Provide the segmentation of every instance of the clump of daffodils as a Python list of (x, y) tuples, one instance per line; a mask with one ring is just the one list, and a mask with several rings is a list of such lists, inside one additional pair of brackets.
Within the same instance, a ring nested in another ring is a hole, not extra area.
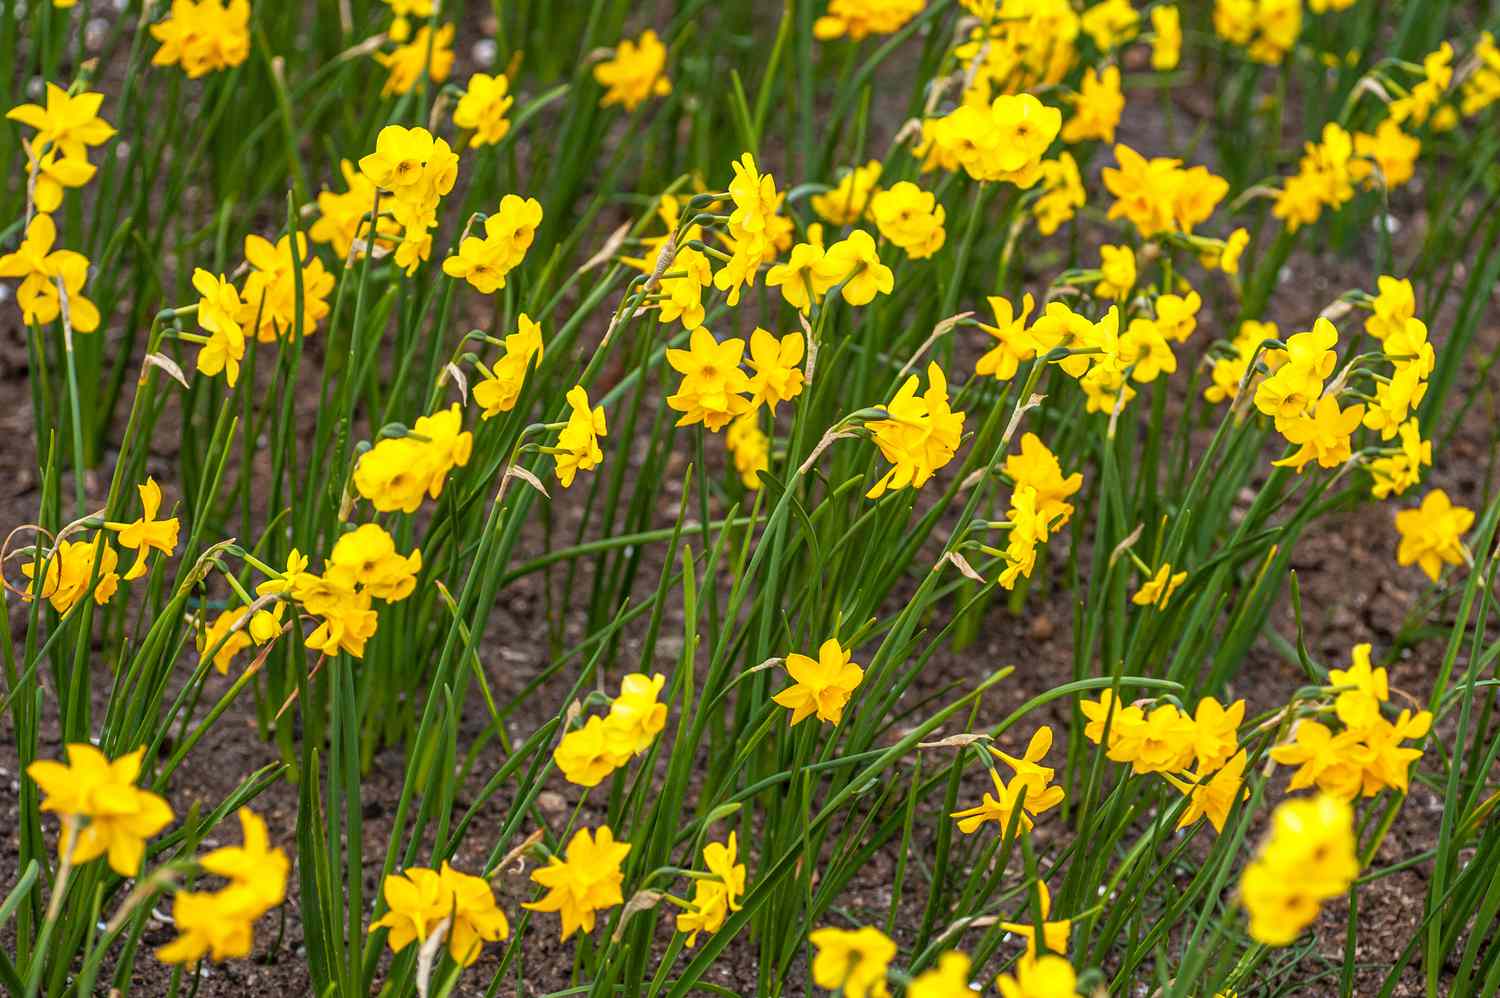
[(507, 115), (514, 101), (508, 77), (503, 74), (474, 73), (469, 79), (464, 92), (454, 109), (453, 120), (455, 125), (470, 132), (469, 146), (480, 147), (497, 144), (509, 133), (511, 124)]
[(892, 465), (866, 492), (868, 498), (878, 498), (888, 491), (921, 487), (939, 470), (952, 460), (961, 441), (965, 412), (954, 412), (950, 405), (946, 378), (936, 362), (928, 365), (928, 388), (920, 395), (916, 394), (921, 380), (914, 374), (908, 377), (896, 394), (884, 408), (887, 416), (865, 424), (882, 456)]
[(413, 591), (423, 564), (420, 549), (401, 555), (391, 535), (377, 523), (366, 523), (339, 536), (319, 573), (309, 571), (309, 558), (293, 548), (281, 572), (255, 561), (251, 562), (269, 576), (257, 586), (254, 601), (231, 578), (231, 584), (244, 602), (219, 613), (198, 635), (199, 656), (210, 657), (215, 668), (223, 674), (241, 650), (272, 643), (282, 633), (284, 608), (288, 599), (315, 621), (315, 627), (304, 640), (307, 646), (330, 656), (345, 652), (355, 658), (363, 657), (366, 643), (376, 632), (380, 616), (374, 602), (393, 603), (406, 599)]
[(301, 329), (303, 335), (312, 335), (330, 312), (328, 298), (334, 286), (334, 278), (321, 261), (309, 252), (307, 237), (299, 232), (296, 239), (283, 235), (274, 242), (256, 235), (247, 236), (244, 245), (245, 262), (250, 269), (240, 293), (241, 309), (238, 319), (244, 328), (253, 331), (260, 342), (269, 343), (289, 337), (296, 328), (298, 287), (300, 282), (302, 302)]
[(40, 558), (41, 568), (39, 573), (37, 557), (29, 557), (21, 563), (21, 571), (30, 582), (21, 595), (28, 602), (39, 598), (47, 600), (58, 613), (65, 614), (81, 600), (90, 595), (99, 606), (108, 603), (118, 589), (120, 578), (118, 570), (119, 556), (101, 531), (85, 541), (62, 540)]
[(510, 933), (509, 922), (503, 910), (498, 906), (489, 883), (483, 878), (461, 872), (444, 860), (438, 869), (411, 867), (386, 877), (382, 886), (386, 913), (371, 923), (370, 933), (386, 930), (386, 941), (392, 951), (398, 953), (414, 942), (424, 945), (439, 932), (445, 949), (455, 964), (466, 968), (478, 960), (484, 943), (506, 940)]
[(1387, 788), (1406, 793), (1410, 764), (1421, 758), (1422, 750), (1402, 742), (1424, 738), (1431, 726), (1433, 716), (1427, 711), (1402, 710), (1393, 722), (1382, 713), (1389, 696), (1386, 669), (1372, 666), (1370, 643), (1355, 645), (1349, 668), (1329, 670), (1329, 690), (1341, 731), (1309, 716), (1297, 720), (1290, 740), (1271, 749), (1271, 758), (1280, 763), (1297, 767), (1289, 784), (1292, 791), (1312, 786), (1342, 800), (1374, 795)]
[(370, 501), (377, 511), (416, 512), (425, 497), (439, 498), (450, 470), (467, 465), (472, 449), (472, 433), (463, 429), (461, 408), (455, 403), (447, 409), (419, 418), (409, 431), (381, 439), (360, 457), (353, 474), (353, 484), (359, 495)]
[(1103, 185), (1115, 198), (1107, 217), (1127, 219), (1145, 240), (1167, 233), (1190, 234), (1196, 226), (1208, 220), (1229, 190), (1229, 183), (1201, 166), (1183, 167), (1178, 159), (1159, 157), (1148, 159), (1127, 145), (1117, 144), (1113, 149), (1118, 166), (1105, 167), (1102, 172)]
[(591, 410), (586, 390), (581, 386), (575, 386), (567, 392), (568, 418), (562, 426), (555, 446), (549, 450), (556, 456), (555, 473), (564, 488), (570, 487), (578, 471), (596, 468), (604, 458), (599, 442), (607, 433), (604, 406), (594, 406)]
[(964, 103), (948, 114), (934, 121), (917, 153), (925, 162), (951, 171), (960, 169), (975, 180), (1008, 183), (1024, 189), (1033, 186), (1042, 176), (1042, 163), (1046, 152), (1063, 127), (1059, 109), (1042, 104), (1032, 93), (1001, 94), (987, 105)]
[(891, 34), (899, 30), (922, 10), (925, 0), (830, 0), (826, 13), (813, 23), (814, 37), (824, 41), (846, 37), (853, 41), (859, 41), (873, 34)]
[(509, 335), (503, 341), (504, 353), (491, 367), (475, 361), (483, 377), (472, 388), (473, 401), (481, 407), (481, 418), (487, 420), (512, 410), (516, 405), (527, 376), (543, 358), (543, 342), (541, 326), (523, 312), (518, 315), (518, 331)]
[[(979, 325), (996, 343), (976, 364), (976, 373), (1003, 381), (1012, 379), (1022, 363), (1042, 358), (1058, 365), (1067, 374), (1076, 379), (1087, 400), (1087, 411), (1114, 414), (1137, 395), (1130, 382), (1149, 383), (1164, 373), (1176, 371), (1176, 360), (1167, 336), (1177, 336), (1190, 314), (1180, 315), (1174, 325), (1138, 315), (1122, 331), (1120, 308), (1112, 305), (1097, 322), (1060, 301), (1049, 302), (1044, 312), (1030, 326), (1026, 325), (1034, 306), (1029, 293), (1018, 312), (1006, 298), (990, 298), (995, 325)], [(1105, 247), (1103, 267), (1090, 273), (1099, 281), (1095, 292), (1107, 298), (1124, 298), (1136, 281), (1135, 258), (1128, 248)]]
[(250, 47), (249, 23), (252, 5), (246, 0), (173, 0), (168, 16), (150, 27), (150, 32), (162, 45), (152, 57), (153, 65), (163, 66), (178, 64), (190, 79), (240, 65), (247, 58)]
[(1000, 586), (1013, 590), (1020, 578), (1029, 578), (1035, 568), (1038, 547), (1070, 521), (1074, 508), (1067, 500), (1081, 488), (1083, 479), (1080, 472), (1064, 477), (1058, 459), (1035, 434), (1028, 432), (1022, 436), (1020, 452), (1006, 457), (1004, 472), (1015, 483), (1005, 520), (989, 526), (1007, 530), (1007, 545), (1002, 549), (981, 546), (981, 550), (1002, 560), (1005, 566), (999, 578)]
[[(1274, 464), (1300, 472), (1311, 462), (1332, 469), (1354, 459), (1353, 436), (1360, 426), (1378, 432), (1385, 445), (1374, 449), (1366, 463), (1372, 478), (1372, 492), (1378, 497), (1401, 493), (1419, 481), (1424, 466), (1431, 463), (1431, 444), (1423, 440), (1414, 412), (1425, 395), (1435, 360), (1426, 325), (1413, 315), (1409, 284), (1383, 277), (1380, 296), (1366, 299), (1373, 312), (1365, 328), (1381, 342), (1381, 352), (1357, 358), (1334, 378), (1339, 333), (1330, 320), (1320, 317), (1311, 330), (1294, 334), (1261, 354), (1259, 347), (1275, 341), (1275, 327), (1249, 323), (1235, 344), (1235, 356), (1216, 361), (1211, 400), (1237, 397), (1239, 380), (1262, 369), (1257, 357), (1264, 361), (1264, 374), (1255, 378), (1254, 406), (1273, 419), (1277, 429), (1296, 449)], [(1379, 370), (1388, 363), (1389, 374)]]
[(924, 259), (933, 255), (945, 244), (945, 208), (937, 203), (934, 194), (923, 190), (910, 181), (901, 181), (888, 188), (880, 191), (871, 199), (870, 212), (882, 236), (905, 251), (911, 259)]
[(373, 58), (388, 71), (387, 79), (382, 89), (382, 95), (409, 94), (424, 77), (433, 84), (440, 84), (446, 80), (451, 72), (455, 57), (452, 45), (455, 28), (452, 23), (442, 25), (435, 31), (425, 24), (408, 40), (396, 39), (394, 32), (391, 39), (399, 43), (390, 51), (375, 51)]
[[(114, 597), (121, 581), (130, 582), (146, 575), (152, 551), (171, 558), (177, 547), (181, 521), (176, 517), (158, 517), (164, 497), (158, 484), (150, 476), (136, 487), (141, 504), (141, 515), (132, 521), (102, 521), (103, 529), (82, 540), (72, 540), (65, 535), (74, 532), (73, 526), (63, 532), (50, 548), (18, 552), (21, 572), (30, 582), (18, 593), (25, 602), (44, 598), (59, 614), (66, 614), (83, 599), (90, 597), (102, 607)], [(136, 552), (135, 560), (123, 574), (119, 573), (120, 554), (109, 541), (111, 533), (119, 547)]]
[(1348, 132), (1334, 122), (1324, 126), (1320, 141), (1306, 143), (1304, 155), (1299, 162), (1299, 172), (1287, 180), (1273, 209), (1275, 216), (1283, 219), (1289, 230), (1294, 231), (1301, 226), (1317, 221), (1324, 209), (1337, 209), (1354, 197), (1352, 172), (1353, 140)]
[(1342, 896), (1360, 870), (1355, 852), (1354, 811), (1347, 802), (1323, 793), (1311, 798), (1295, 798), (1281, 803), (1271, 815), (1271, 829), (1253, 861), (1246, 867), (1240, 883), (1240, 899), (1249, 914), (1249, 933), (1254, 940), (1272, 946), (1288, 946), (1318, 915), (1323, 902)]
[(669, 407), (683, 414), (678, 421), (679, 427), (699, 423), (716, 433), (738, 418), (754, 414), (763, 403), (773, 414), (778, 403), (792, 400), (801, 393), (804, 381), (799, 365), (803, 361), (804, 341), (801, 333), (789, 333), (779, 337), (760, 327), (751, 333), (748, 372), (741, 367), (746, 343), (738, 337), (719, 342), (702, 326), (692, 332), (688, 350), (668, 349), (667, 363), (682, 376), (677, 392), (666, 399)]
[(339, 537), (320, 575), (302, 571), (292, 580), (291, 595), (305, 611), (321, 620), (306, 640), (307, 646), (331, 654), (343, 650), (356, 657), (362, 656), (365, 642), (374, 634), (379, 618), (372, 606), (373, 599), (388, 603), (404, 600), (414, 590), (416, 577), (422, 566), (420, 550), (402, 556), (387, 531), (375, 524), (365, 524)]
[(969, 27), (952, 50), (953, 58), (974, 72), (974, 82), (963, 95), (965, 102), (982, 102), (991, 94), (1011, 94), (1060, 83), (1077, 65), (1079, 58), (1078, 40), (1082, 30), (1080, 14), (1069, 0), (1033, 0), (1027, 4), (998, 0), (963, 0), (963, 5), (977, 23)]
[(585, 787), (593, 787), (631, 759), (645, 752), (666, 724), (667, 706), (658, 700), (665, 681), (664, 675), (632, 673), (622, 678), (619, 695), (611, 701), (609, 710), (604, 716), (590, 715), (582, 725), (563, 736), (553, 753), (554, 760), (565, 778), (571, 783)]
[(523, 261), (542, 218), (542, 206), (533, 198), (524, 198), (511, 194), (502, 198), (497, 212), (484, 220), (484, 237), (468, 236), (461, 241), (457, 253), (443, 261), (443, 272), (449, 276), (463, 279), (481, 293), (491, 294), (505, 287), (508, 274)]
[(653, 29), (646, 29), (637, 40), (622, 39), (607, 59), (600, 62), (592, 68), (594, 79), (606, 90), (599, 102), (602, 107), (620, 105), (632, 112), (650, 97), (665, 97), (672, 92), (671, 82), (665, 72), (667, 49)]
[(179, 891), (173, 898), (172, 916), (179, 936), (157, 950), (157, 957), (166, 963), (194, 964), (206, 956), (216, 961), (248, 957), (253, 946), (253, 923), (284, 901), (290, 862), (284, 850), (271, 847), (265, 821), (245, 807), (238, 810), (244, 844), (217, 848), (198, 858), (197, 865), (206, 873), (226, 880), (227, 884), (215, 891)]
[(309, 236), (316, 242), (330, 244), (340, 259), (361, 258), (373, 245), (381, 253), (389, 252), (399, 244), (403, 228), (391, 214), (382, 211), (371, 225), (370, 218), (376, 199), (377, 187), (350, 159), (340, 161), (340, 170), (346, 190), (341, 193), (324, 188), (317, 197), (318, 216), (308, 230)]
[(436, 138), (425, 128), (387, 125), (378, 133), (375, 151), (359, 159), (359, 171), (377, 192), (369, 208), (372, 215), (377, 214), (382, 197), (389, 198), (387, 208), (402, 229), (402, 237), (395, 251), (395, 262), (409, 274), (432, 253), (432, 230), (437, 224), (437, 209), (441, 198), (451, 191), (457, 178), (459, 158), (444, 138)]
[(1158, 774), (1188, 799), (1178, 827), (1188, 827), (1201, 818), (1207, 818), (1216, 832), (1221, 832), (1235, 803), (1244, 797), (1243, 782), (1248, 756), (1240, 744), (1238, 731), (1244, 719), (1246, 704), (1242, 699), (1225, 707), (1216, 697), (1202, 697), (1192, 715), (1171, 702), (1122, 704), (1112, 691), (1104, 690), (1097, 700), (1081, 700), (1080, 710), (1087, 723), (1083, 733), (1093, 743), (1103, 745), (1110, 760), (1130, 764), (1133, 774)]
[(1245, 48), (1250, 60), (1269, 65), (1279, 65), (1295, 45), (1302, 28), (1303, 13), (1301, 0), (1215, 0), (1212, 21), (1215, 32), (1226, 41)]
[(1056, 770), (1041, 763), (1051, 748), (1053, 736), (1050, 727), (1042, 726), (1033, 735), (1022, 757), (1014, 757), (993, 746), (988, 746), (988, 753), (1012, 769), (1011, 779), (1004, 780), (987, 758), (988, 770), (994, 789), (994, 794), (984, 793), (980, 804), (952, 813), (960, 832), (970, 835), (986, 823), (995, 823), (1001, 836), (1009, 834), (1013, 823), (1018, 832), (1025, 833), (1032, 829), (1036, 817), (1062, 803), (1066, 795), (1062, 787), (1052, 783)]
[(706, 874), (695, 876), (693, 898), (689, 901), (679, 903), (685, 908), (675, 917), (678, 932), (687, 934), (686, 945), (692, 949), (700, 932), (714, 933), (719, 930), (730, 913), (740, 910), (746, 883), (746, 866), (737, 861), (737, 841), (735, 833), (731, 832), (726, 842), (709, 842), (702, 853)]

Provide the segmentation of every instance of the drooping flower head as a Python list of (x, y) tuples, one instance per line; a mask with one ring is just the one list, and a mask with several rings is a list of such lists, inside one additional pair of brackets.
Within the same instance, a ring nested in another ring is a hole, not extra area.
[(605, 413), (602, 405), (590, 409), (587, 394), (581, 386), (574, 386), (565, 397), (571, 411), (566, 424), (560, 432), (556, 447), (556, 476), (565, 488), (570, 487), (578, 470), (591, 470), (602, 461), (603, 455), (598, 440), (606, 435)]

